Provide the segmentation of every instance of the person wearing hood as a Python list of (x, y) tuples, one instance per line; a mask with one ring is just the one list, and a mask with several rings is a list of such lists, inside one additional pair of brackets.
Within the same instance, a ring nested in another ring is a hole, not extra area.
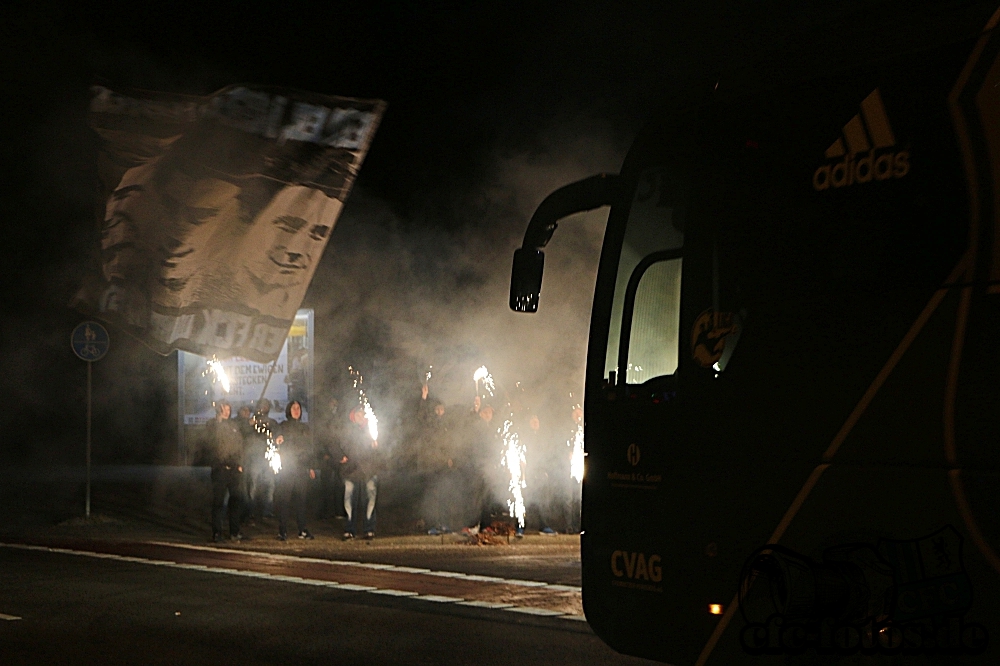
[(320, 493), (318, 515), (319, 520), (340, 516), (343, 512), (342, 503), (338, 500), (343, 497), (343, 483), (339, 476), (337, 453), (342, 450), (341, 443), (347, 418), (339, 408), (339, 401), (332, 396), (324, 413), (320, 414), (315, 424), (316, 430), (317, 452), (320, 457), (319, 466), (320, 474), (319, 489)]
[(237, 423), (231, 419), (231, 406), (226, 400), (220, 400), (215, 404), (216, 416), (209, 424), (209, 460), (211, 467), (212, 495), (212, 519), (213, 541), (218, 542), (223, 540), (223, 515), (227, 509), (227, 495), (230, 539), (239, 540), (244, 538), (240, 530), (240, 520), (243, 509), (243, 472), (244, 440)]
[(238, 410), (237, 415), (233, 417), (241, 433), (244, 438), (244, 442), (248, 442), (254, 434), (253, 419), (253, 415), (249, 406), (245, 405)]
[(283, 541), (287, 539), (287, 525), (289, 511), (294, 510), (299, 539), (312, 539), (313, 536), (306, 527), (306, 505), (310, 479), (315, 479), (315, 454), (308, 426), (301, 421), (302, 405), (296, 400), (291, 400), (286, 407), (286, 420), (278, 425), (275, 441), (282, 464), (276, 475), (275, 502), (279, 520), (279, 532), (278, 539)]
[(432, 533), (451, 531), (451, 526), (458, 526), (462, 521), (459, 498), (467, 497), (461, 482), (457, 465), (462, 464), (455, 446), (456, 435), (445, 406), (440, 401), (434, 401), (430, 419), (423, 424), (416, 466), (421, 475), (421, 483), (425, 490), (422, 505), (422, 514)]
[(259, 519), (272, 516), (275, 479), (266, 459), (267, 438), (277, 436), (277, 422), (269, 416), (272, 405), (268, 399), (262, 398), (257, 403), (255, 412), (250, 421), (253, 433), (247, 442), (246, 454), (247, 482), (247, 493), (250, 506), (249, 516), (250, 520), (255, 517)]

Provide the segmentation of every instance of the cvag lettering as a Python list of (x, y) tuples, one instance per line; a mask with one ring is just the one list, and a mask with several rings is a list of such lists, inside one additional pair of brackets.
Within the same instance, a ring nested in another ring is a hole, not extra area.
[(647, 555), (641, 552), (632, 552), (616, 550), (611, 554), (611, 569), (615, 577), (620, 578), (625, 577), (637, 581), (641, 580), (656, 583), (661, 582), (662, 576), (661, 558), (658, 554)]

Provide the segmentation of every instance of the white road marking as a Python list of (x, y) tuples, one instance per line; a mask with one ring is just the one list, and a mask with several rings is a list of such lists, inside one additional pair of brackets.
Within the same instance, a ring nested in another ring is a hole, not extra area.
[(406, 591), (387, 588), (383, 589), (375, 589), (371, 590), (371, 593), (391, 596), (404, 597), (417, 596), (418, 593), (411, 591)]
[[(181, 568), (192, 570), (197, 570), (206, 571), (210, 568), (206, 565), (193, 564), (183, 563), (176, 563), (175, 566)], [(127, 561), (126, 559), (121, 561)]]
[(227, 548), (161, 541), (147, 541), (146, 544), (209, 552), (234, 554), (278, 561), (291, 561), (343, 566), (429, 575), (440, 577), (513, 585), (524, 587), (535, 587), (559, 591), (582, 592), (582, 587), (518, 579), (507, 579), (498, 577), (446, 571), (439, 571), (422, 568), (347, 560), (333, 560), (284, 554)]
[[(441, 595), (420, 595), (414, 592), (299, 577), (178, 562), (62, 548), (19, 544), (0, 543), (0, 547), (32, 551), (62, 554), (196, 571), (207, 573), (249, 577), (290, 583), (333, 588), (340, 590), (355, 591), (442, 603), (454, 603), (458, 605), (508, 611), (578, 621), (586, 621), (584, 616), (568, 614), (549, 609), (485, 601), (471, 600)], [(485, 581), (539, 588), (551, 588), (557, 591), (579, 591), (576, 587), (521, 580), (468, 575), (459, 573), (419, 570), (406, 572), (477, 581)], [(276, 558), (301, 562), (305, 561), (330, 564), (343, 564), (373, 569), (403, 571), (410, 568), (391, 565), (373, 565), (357, 562), (341, 562), (311, 558), (299, 558), (279, 554)], [(22, 620), (19, 616), (0, 614), (0, 620)], [(222, 549), (193, 546), (194, 549), (218, 552)], [(224, 552), (247, 554), (248, 551), (225, 550)], [(162, 545), (176, 546), (177, 544), (162, 543)], [(273, 555), (253, 553), (257, 555)]]
[(553, 610), (533, 607), (525, 607), (513, 606), (502, 610), (527, 614), (543, 616), (556, 616), (565, 615), (562, 612)]
[(512, 579), (503, 579), (501, 583), (505, 584), (526, 587), (534, 587), (545, 588), (549, 587), (549, 584), (543, 582)]
[(293, 582), (299, 582), (300, 584), (311, 585), (321, 587), (343, 587), (338, 583), (329, 581), (310, 579), (301, 579)]
[(549, 584), (545, 586), (547, 590), (556, 591), (575, 592), (580, 593), (582, 588), (574, 586), (553, 584)]
[(474, 600), (475, 601), (466, 601), (456, 602), (460, 605), (485, 608), (494, 609), (504, 609), (513, 607), (514, 604), (505, 603)]
[(505, 579), (497, 577), (492, 576), (480, 575), (467, 575), (463, 578), (466, 580), (480, 582), (502, 583), (505, 582)]

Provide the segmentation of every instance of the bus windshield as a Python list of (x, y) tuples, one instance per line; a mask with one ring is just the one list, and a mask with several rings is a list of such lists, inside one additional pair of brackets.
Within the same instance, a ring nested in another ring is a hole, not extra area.
[[(610, 372), (619, 372), (619, 350), (623, 315), (631, 308), (630, 341), (625, 378), (626, 383), (638, 384), (658, 376), (674, 374), (678, 365), (681, 263), (680, 253), (684, 240), (684, 207), (682, 194), (686, 188), (670, 177), (667, 168), (657, 167), (644, 170), (639, 177), (629, 214), (619, 259), (611, 316), (604, 375), (608, 379)], [(642, 261), (651, 254), (674, 250), (670, 257), (651, 263)], [(634, 281), (632, 294), (628, 294), (630, 281)]]

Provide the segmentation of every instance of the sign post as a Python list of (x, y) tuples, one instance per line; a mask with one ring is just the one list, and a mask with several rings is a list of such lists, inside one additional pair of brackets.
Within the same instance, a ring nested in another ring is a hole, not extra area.
[(75, 354), (87, 363), (86, 454), (86, 487), (85, 514), (89, 519), (91, 500), (91, 448), (92, 384), (92, 363), (102, 358), (107, 353), (109, 346), (109, 336), (107, 331), (102, 325), (91, 321), (80, 323), (71, 333), (71, 346)]

